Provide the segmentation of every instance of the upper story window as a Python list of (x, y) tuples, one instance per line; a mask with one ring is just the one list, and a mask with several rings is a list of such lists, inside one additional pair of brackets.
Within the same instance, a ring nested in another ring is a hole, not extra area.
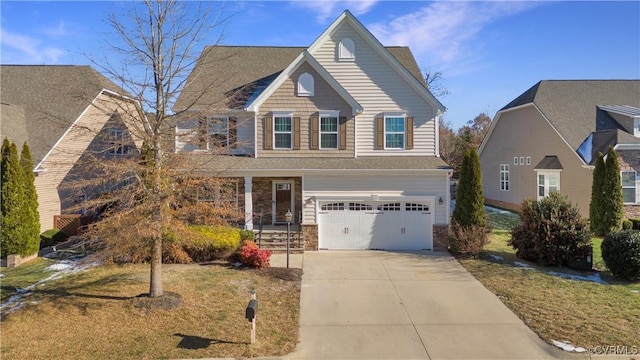
[(292, 149), (293, 127), (293, 119), (292, 114), (274, 113), (274, 117), (273, 119), (274, 123), (273, 128), (273, 139), (274, 149)]
[(109, 130), (108, 137), (108, 144), (107, 153), (113, 155), (122, 155), (128, 153), (128, 148), (125, 144), (125, 133), (123, 129), (114, 128)]
[(384, 149), (405, 149), (405, 117), (386, 116), (384, 126)]
[(638, 119), (634, 119), (634, 136), (636, 137), (640, 137), (640, 120)]
[(207, 117), (206, 122), (206, 134), (201, 145), (202, 149), (211, 150), (224, 147), (228, 147), (229, 143), (229, 124), (228, 117)]
[(314, 77), (310, 74), (305, 72), (299, 76), (298, 81), (298, 96), (314, 96)]
[(338, 149), (338, 137), (339, 121), (338, 112), (328, 112), (322, 113), (321, 111), (320, 116), (320, 149)]
[(636, 171), (621, 171), (621, 178), (622, 187), (623, 203), (636, 203)]
[(343, 38), (338, 45), (338, 61), (355, 61), (355, 43), (349, 38)]

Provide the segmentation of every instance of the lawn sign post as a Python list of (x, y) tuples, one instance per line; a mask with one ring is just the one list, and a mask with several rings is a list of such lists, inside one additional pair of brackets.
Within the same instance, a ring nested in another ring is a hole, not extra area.
[(256, 340), (256, 316), (258, 303), (257, 301), (256, 290), (251, 290), (251, 297), (245, 312), (245, 317), (250, 321), (252, 325), (251, 332), (251, 344), (254, 344)]

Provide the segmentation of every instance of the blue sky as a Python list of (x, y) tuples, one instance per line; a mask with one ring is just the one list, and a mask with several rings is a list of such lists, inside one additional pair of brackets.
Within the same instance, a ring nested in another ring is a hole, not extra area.
[[(318, 1), (225, 2), (226, 13), (232, 16), (226, 24), (222, 45), (246, 45), (305, 46), (311, 44), (344, 9), (348, 9), (385, 45), (409, 45), (421, 68), (441, 71), (450, 94), (440, 99), (448, 109), (445, 118), (457, 129), (482, 111), (492, 116), (503, 106), (541, 79), (640, 79), (640, 1), (572, 1), (538, 2), (529, 1), (487, 2), (440, 1), (436, 2), (415, 1), (403, 2), (366, 0), (360, 1)], [(0, 59), (3, 64), (90, 64), (85, 53), (97, 57), (103, 54), (104, 40), (112, 36), (104, 18), (112, 12), (125, 10), (131, 3), (102, 1), (92, 2), (73, 1), (23, 2), (1, 1), (0, 6)], [(220, 34), (212, 33), (209, 43), (214, 43)]]

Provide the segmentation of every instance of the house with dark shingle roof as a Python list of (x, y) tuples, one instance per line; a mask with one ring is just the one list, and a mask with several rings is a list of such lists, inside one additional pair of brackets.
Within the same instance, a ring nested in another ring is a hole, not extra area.
[(99, 191), (93, 188), (75, 189), (65, 186), (71, 179), (90, 178), (97, 176), (77, 165), (83, 155), (114, 157), (133, 155), (136, 147), (125, 124), (126, 114), (137, 113), (137, 104), (129, 98), (121, 88), (89, 66), (41, 65), (0, 65), (0, 139), (8, 138), (20, 147), (25, 141), (29, 144), (34, 162), (35, 184), (38, 196), (40, 218), (42, 231), (53, 228), (54, 215), (67, 214), (81, 208), (87, 194)]
[(640, 217), (640, 178), (637, 174), (640, 170), (640, 80), (545, 80), (539, 82), (498, 111), (484, 140), (479, 149), (485, 199), (487, 204), (515, 210), (525, 198), (541, 199), (554, 189), (569, 197), (570, 201), (578, 206), (582, 215), (588, 217), (594, 164), (598, 154), (607, 152), (610, 146), (616, 150), (620, 160), (625, 208), (628, 217)]
[(292, 223), (300, 226), (307, 249), (383, 249), (398, 250), (445, 249), (449, 220), (449, 180), (452, 170), (438, 155), (438, 122), (446, 108), (428, 91), (416, 61), (407, 47), (385, 47), (349, 12), (345, 11), (309, 47), (213, 46), (205, 48), (173, 108), (177, 115), (175, 151), (191, 158), (205, 174), (220, 175), (236, 179), (246, 229), (257, 227), (257, 214), (262, 214), (266, 225), (285, 224), (287, 211), (292, 212)]

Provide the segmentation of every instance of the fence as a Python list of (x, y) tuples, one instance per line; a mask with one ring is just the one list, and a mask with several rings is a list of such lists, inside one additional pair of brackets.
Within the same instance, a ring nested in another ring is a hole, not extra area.
[(82, 216), (78, 214), (72, 214), (70, 215), (54, 215), (54, 227), (64, 232), (67, 236), (71, 236), (78, 235), (82, 232), (85, 226), (92, 222), (92, 215), (86, 216)]

